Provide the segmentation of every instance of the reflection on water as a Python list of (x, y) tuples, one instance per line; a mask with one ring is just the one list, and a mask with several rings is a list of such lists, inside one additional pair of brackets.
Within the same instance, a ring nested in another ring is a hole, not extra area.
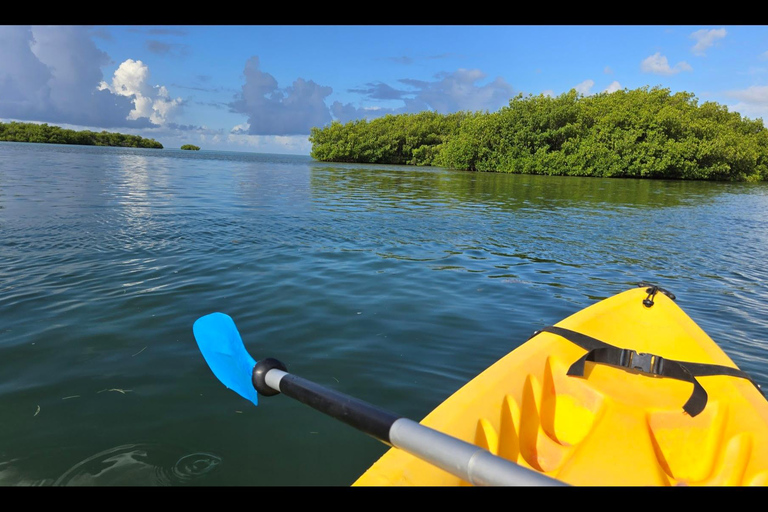
[[(733, 193), (754, 191), (758, 186), (747, 184), (714, 184), (708, 182), (594, 178), (586, 179), (573, 177), (461, 172), (447, 172), (443, 169), (372, 166), (343, 166), (328, 164), (313, 164), (311, 178), (312, 190), (319, 204), (341, 207), (355, 207), (366, 210), (388, 207), (426, 209), (439, 205), (449, 205), (459, 207), (481, 207), (505, 209), (545, 208), (583, 208), (618, 209), (629, 207), (656, 208), (705, 204), (723, 193), (724, 188)], [(327, 198), (334, 199), (328, 204)]]

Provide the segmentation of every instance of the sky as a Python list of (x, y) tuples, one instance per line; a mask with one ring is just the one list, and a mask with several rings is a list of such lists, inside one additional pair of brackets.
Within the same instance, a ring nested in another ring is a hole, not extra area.
[(112, 131), (156, 139), (169, 149), (192, 143), (206, 150), (238, 151), (308, 155), (312, 147), (308, 139), (311, 128), (332, 123), (429, 110), (445, 114), (462, 110), (495, 112), (516, 95), (559, 95), (574, 89), (585, 95), (649, 86), (693, 93), (699, 102), (714, 101), (748, 118), (768, 120), (768, 26), (744, 25), (241, 25), (0, 25), (0, 120), (46, 123), (76, 130)]

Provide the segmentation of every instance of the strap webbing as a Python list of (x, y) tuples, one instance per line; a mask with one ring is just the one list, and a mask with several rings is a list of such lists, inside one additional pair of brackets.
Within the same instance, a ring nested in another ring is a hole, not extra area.
[(585, 349), (588, 352), (572, 364), (567, 373), (568, 375), (583, 377), (585, 362), (589, 361), (623, 367), (629, 369), (637, 370), (643, 373), (668, 377), (692, 383), (693, 391), (687, 402), (683, 405), (683, 409), (692, 417), (697, 415), (705, 408), (708, 397), (707, 393), (695, 377), (700, 376), (725, 375), (748, 379), (759, 390), (761, 389), (748, 374), (736, 368), (712, 364), (686, 362), (663, 358), (654, 354), (639, 353), (631, 349), (624, 349), (611, 345), (582, 333), (559, 327), (549, 326), (537, 331), (532, 337), (541, 332), (549, 332), (560, 336)]

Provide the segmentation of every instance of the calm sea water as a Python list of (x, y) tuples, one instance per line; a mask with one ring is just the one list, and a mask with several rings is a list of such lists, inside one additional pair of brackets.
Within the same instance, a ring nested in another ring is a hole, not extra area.
[(220, 384), (201, 357), (192, 334), (193, 321), (217, 310), (232, 315), (253, 357), (278, 357), (296, 374), (418, 420), (468, 380), (523, 341), (534, 331), (645, 279), (676, 292), (678, 304), (763, 386), (768, 386), (768, 268), (768, 186), (762, 185), (478, 174), (431, 168), (325, 164), (300, 156), (0, 143), (0, 485), (249, 485), (348, 485), (387, 449), (383, 444), (285, 397), (263, 398), (257, 408)]

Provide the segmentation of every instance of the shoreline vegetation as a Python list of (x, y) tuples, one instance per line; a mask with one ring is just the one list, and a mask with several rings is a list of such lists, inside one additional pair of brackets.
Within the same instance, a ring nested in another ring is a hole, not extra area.
[(181, 150), (188, 150), (199, 151), (201, 148), (195, 145), (189, 144), (185, 144), (180, 147)]
[(669, 88), (643, 88), (584, 96), (573, 90), (556, 97), (519, 95), (511, 99), (508, 105), (495, 112), (461, 112), (444, 115), (433, 112), (391, 115), (371, 120), (358, 120), (343, 124), (337, 121), (320, 128), (313, 128), (309, 139), (312, 144), (311, 157), (319, 161), (437, 166), (472, 171), (581, 176), (732, 181), (768, 181), (768, 132), (761, 119), (751, 120), (714, 102), (700, 104), (692, 93), (682, 92), (671, 94)]
[(153, 139), (149, 139), (138, 136), (104, 131), (98, 133), (86, 130), (82, 131), (76, 131), (46, 124), (42, 124), (15, 122), (5, 123), (0, 122), (0, 141), (65, 144), (126, 147), (163, 149), (163, 145)]

